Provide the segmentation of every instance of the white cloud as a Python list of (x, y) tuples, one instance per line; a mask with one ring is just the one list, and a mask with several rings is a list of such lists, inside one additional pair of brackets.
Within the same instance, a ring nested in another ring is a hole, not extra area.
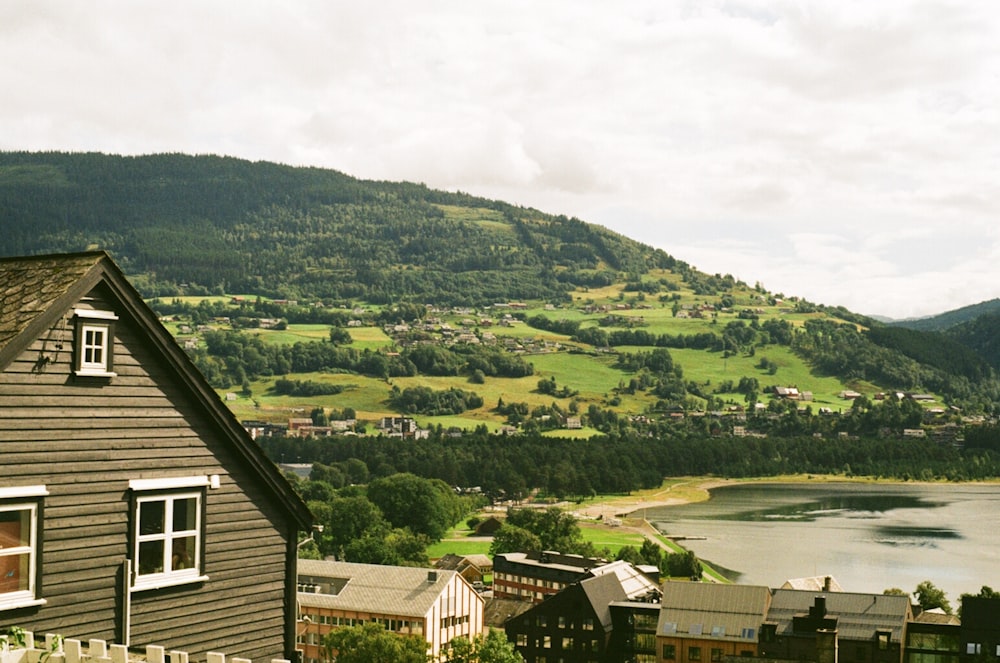
[(0, 148), (213, 153), (335, 168), (361, 177), (420, 181), (600, 222), (712, 272), (728, 272), (774, 289), (870, 313), (909, 315), (935, 312), (998, 296), (995, 173), (1000, 171), (1000, 80), (1000, 10), (989, 4), (923, 0), (817, 3), (798, 0), (724, 0), (672, 3), (638, 0), (614, 4), (593, 1), (527, 2), (330, 3), (314, 0), (278, 5), (263, 0), (159, 3), (41, 1), (0, 4), (0, 58), (15, 65), (0, 69), (5, 102), (0, 108)]

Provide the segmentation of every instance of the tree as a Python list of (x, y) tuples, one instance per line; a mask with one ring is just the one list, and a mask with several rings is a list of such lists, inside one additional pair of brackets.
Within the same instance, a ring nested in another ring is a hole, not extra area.
[(341, 663), (428, 663), (427, 642), (418, 636), (404, 636), (386, 631), (382, 624), (371, 622), (367, 622), (359, 626), (337, 628), (326, 635), (323, 639), (323, 645), (326, 651), (326, 658)]
[(670, 553), (665, 556), (661, 568), (669, 577), (701, 578), (702, 574), (702, 569), (700, 561), (692, 550), (679, 553)]
[(443, 653), (445, 663), (523, 663), (524, 659), (515, 649), (512, 643), (507, 640), (503, 631), (490, 629), (486, 635), (480, 634), (471, 642), (464, 637), (455, 638), (448, 645)]
[(552, 550), (566, 553), (587, 554), (590, 550), (583, 540), (579, 525), (573, 515), (557, 507), (550, 507), (544, 510), (526, 508), (508, 510), (507, 523), (523, 528), (536, 535), (540, 541), (542, 550)]
[(539, 537), (525, 529), (504, 522), (494, 534), (489, 552), (491, 556), (508, 552), (529, 551), (538, 551), (543, 549)]
[(462, 507), (460, 501), (448, 485), (438, 479), (426, 479), (410, 473), (400, 473), (374, 480), (368, 485), (368, 498), (377, 506), (388, 521), (395, 527), (407, 527), (416, 533), (426, 535), (435, 541), (439, 541), (451, 525), (460, 520)]
[(940, 609), (947, 614), (952, 614), (952, 609), (944, 591), (936, 587), (930, 580), (920, 582), (913, 593), (918, 604), (923, 610)]
[(359, 539), (368, 531), (384, 529), (389, 529), (384, 518), (376, 505), (364, 496), (352, 496), (350, 497), (337, 497), (329, 502), (329, 520), (323, 519), (324, 531), (322, 538), (324, 553), (341, 555), (343, 549)]

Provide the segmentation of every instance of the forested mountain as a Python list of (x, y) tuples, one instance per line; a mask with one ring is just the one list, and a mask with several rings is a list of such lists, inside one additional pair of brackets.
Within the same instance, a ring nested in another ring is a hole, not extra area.
[[(675, 411), (752, 410), (765, 399), (772, 415), (791, 410), (774, 390), (788, 385), (812, 394), (816, 411), (867, 410), (838, 394), (855, 390), (874, 399), (883, 392), (931, 393), (965, 411), (994, 412), (1000, 399), (1000, 344), (992, 336), (993, 319), (982, 318), (941, 333), (887, 326), (839, 307), (828, 307), (750, 287), (728, 275), (706, 275), (665, 253), (590, 223), (463, 194), (434, 191), (421, 184), (363, 181), (338, 172), (221, 157), (173, 154), (127, 157), (100, 154), (0, 153), (0, 256), (107, 249), (158, 312), (192, 323), (174, 327), (205, 376), (220, 390), (241, 386), (248, 402), (246, 416), (262, 417), (269, 397), (286, 412), (316, 406), (354, 409), (372, 417), (389, 413), (475, 413), (447, 424), (560, 422), (576, 412), (597, 429), (631, 425), (629, 417), (665, 416)], [(891, 426), (876, 416), (833, 424), (820, 418), (796, 420), (795, 432), (899, 429), (920, 414), (885, 411)], [(285, 325), (329, 326), (315, 338), (253, 335), (267, 318)], [(181, 301), (180, 295), (228, 295), (211, 301)]]
[[(967, 306), (927, 318), (891, 322), (890, 327), (901, 332), (905, 329), (917, 332), (931, 332), (926, 338), (932, 339), (932, 343), (951, 347), (952, 351), (946, 352), (961, 365), (968, 367), (968, 361), (984, 363), (995, 369), (1000, 369), (1000, 299), (994, 299)], [(967, 353), (964, 359), (958, 358), (953, 350), (955, 345), (963, 347)], [(901, 337), (914, 338), (920, 334), (912, 335), (903, 333)]]
[(888, 324), (895, 327), (900, 327), (922, 331), (945, 331), (963, 323), (971, 321), (981, 316), (1000, 313), (1000, 299), (993, 299), (976, 304), (945, 312), (934, 316), (916, 319), (894, 321)]
[(594, 225), (462, 194), (434, 191), (420, 184), (361, 181), (335, 171), (210, 156), (163, 155), (127, 157), (100, 154), (0, 153), (0, 255), (77, 251), (90, 247), (108, 249), (147, 296), (187, 293), (249, 293), (289, 299), (359, 299), (379, 304), (413, 299), (422, 303), (471, 305), (524, 299), (561, 300), (574, 287), (609, 285), (623, 274), (638, 276), (653, 268), (685, 267), (666, 254)]

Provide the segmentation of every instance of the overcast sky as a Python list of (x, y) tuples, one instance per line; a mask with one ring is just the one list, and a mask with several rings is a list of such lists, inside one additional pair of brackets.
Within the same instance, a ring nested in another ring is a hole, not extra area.
[(416, 181), (581, 218), (650, 244), (709, 273), (727, 273), (779, 292), (864, 313), (903, 317), (936, 313), (1000, 296), (1000, 3), (926, 1), (566, 1), (422, 2), (200, 0), (189, 2), (3, 0), (0, 8), (0, 150), (208, 153), (333, 168), (361, 178)]

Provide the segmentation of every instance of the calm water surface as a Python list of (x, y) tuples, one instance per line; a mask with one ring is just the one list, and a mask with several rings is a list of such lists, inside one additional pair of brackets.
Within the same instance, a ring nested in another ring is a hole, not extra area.
[(926, 579), (945, 591), (955, 608), (962, 592), (976, 593), (983, 584), (1000, 589), (1000, 485), (755, 484), (723, 487), (711, 491), (711, 499), (703, 503), (647, 509), (646, 518), (669, 536), (706, 537), (682, 542), (700, 557), (734, 572), (738, 582), (776, 587), (791, 578), (832, 574), (846, 591), (879, 592), (893, 586), (909, 592)]

